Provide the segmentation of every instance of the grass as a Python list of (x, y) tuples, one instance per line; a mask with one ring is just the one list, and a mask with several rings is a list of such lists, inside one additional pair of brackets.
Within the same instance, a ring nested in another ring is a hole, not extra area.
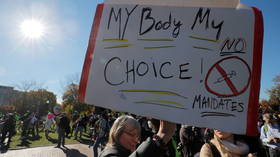
[[(25, 139), (21, 139), (21, 137), (19, 133), (18, 133), (12, 138), (9, 149), (16, 149), (27, 148), (43, 146), (49, 146), (53, 145), (54, 147), (57, 143), (58, 135), (56, 132), (49, 133), (49, 139), (46, 139), (44, 132), (39, 132), (39, 136), (32, 137), (32, 135), (30, 135)], [(84, 133), (84, 137), (83, 135), (82, 139), (74, 140), (74, 137), (69, 138), (65, 138), (65, 144), (75, 144), (79, 143), (90, 144), (91, 142), (91, 141), (88, 135)]]

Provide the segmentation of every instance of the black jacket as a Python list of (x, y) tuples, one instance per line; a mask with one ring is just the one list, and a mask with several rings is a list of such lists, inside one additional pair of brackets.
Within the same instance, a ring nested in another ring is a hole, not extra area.
[(59, 116), (58, 119), (59, 119), (58, 122), (58, 127), (62, 129), (67, 130), (70, 128), (70, 122), (68, 118), (66, 116), (62, 115), (63, 116)]
[(153, 140), (150, 139), (152, 138), (148, 138), (147, 140), (142, 143), (141, 144), (134, 152), (130, 153), (130, 151), (121, 146), (113, 147), (114, 148), (108, 147), (107, 147), (100, 153), (99, 157), (155, 157), (160, 156), (159, 153), (160, 153), (159, 148)]

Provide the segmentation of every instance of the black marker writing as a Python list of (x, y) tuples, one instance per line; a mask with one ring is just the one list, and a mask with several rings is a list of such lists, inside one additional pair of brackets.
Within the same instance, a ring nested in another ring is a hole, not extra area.
[(121, 30), (122, 18), (122, 8), (119, 8), (117, 16), (114, 9), (115, 8), (111, 8), (110, 12), (109, 17), (107, 28), (108, 29), (110, 29), (110, 27), (112, 15), (117, 23), (118, 21), (118, 26), (119, 30), (118, 34), (118, 39), (124, 39), (125, 34), (128, 22), (131, 15), (138, 5), (135, 5), (137, 6), (133, 6), (135, 7), (129, 11), (127, 8), (125, 8), (127, 16), (123, 30)]
[(108, 84), (113, 85), (113, 86), (122, 84), (124, 81), (123, 80), (118, 82), (119, 83), (115, 83), (111, 81), (110, 82), (107, 76), (107, 73), (108, 67), (112, 62), (116, 60), (120, 62), (121, 62), (121, 59), (118, 57), (114, 57), (112, 58), (106, 63), (104, 71), (104, 76), (105, 80)]
[[(196, 15), (194, 22), (191, 28), (193, 30), (197, 22), (198, 19), (199, 21), (199, 25), (200, 23), (201, 25), (206, 18), (205, 29), (209, 29), (209, 19), (210, 11), (211, 11), (208, 7), (205, 13), (204, 14), (203, 16), (203, 8), (200, 8)], [(220, 36), (221, 31), (223, 24), (224, 21), (221, 21), (219, 24), (215, 25), (215, 21), (213, 19), (211, 23), (212, 28), (217, 29), (218, 29), (217, 33), (216, 34), (216, 40), (218, 40)]]
[[(122, 84), (126, 82), (127, 83), (131, 82), (131, 83), (135, 84), (137, 78), (139, 79), (142, 77), (150, 77), (151, 79), (155, 78), (156, 79), (168, 79), (175, 78), (176, 74), (171, 70), (174, 69), (174, 65), (170, 61), (166, 61), (161, 63), (156, 66), (157, 65), (153, 62), (149, 63), (147, 61), (143, 61), (137, 62), (134, 60), (127, 60), (124, 62), (118, 57), (112, 57), (106, 64), (104, 70), (104, 78), (107, 83), (113, 86), (121, 85)], [(187, 67), (190, 63), (179, 64), (179, 69), (174, 70), (178, 70), (178, 74), (176, 78), (181, 80), (190, 79), (193, 77), (189, 76), (185, 76), (189, 73)], [(123, 78), (119, 78), (114, 77), (113, 73), (116, 73), (116, 68), (114, 67), (119, 67), (117, 73), (119, 73), (121, 77), (124, 76)]]
[(229, 38), (227, 39), (223, 42), (220, 54), (222, 56), (231, 55), (237, 53), (245, 53), (246, 49), (246, 41), (242, 38), (235, 39), (231, 40)]
[[(157, 31), (162, 30), (167, 30), (170, 28), (174, 27), (172, 31), (172, 34), (173, 38), (177, 38), (180, 32), (180, 28), (182, 24), (180, 20), (177, 21), (176, 18), (174, 18), (172, 23), (172, 15), (170, 12), (169, 16), (168, 21), (162, 22), (164, 21), (155, 21), (157, 20), (153, 17), (152, 16), (152, 9), (148, 7), (142, 9), (141, 18), (140, 24), (139, 35), (143, 35), (149, 32), (154, 29), (155, 30)], [(146, 26), (146, 28), (143, 27)]]
[(221, 110), (234, 111), (239, 112), (243, 112), (244, 110), (244, 104), (243, 102), (239, 102), (233, 99), (227, 98), (221, 98), (209, 97), (198, 95), (196, 95), (193, 101), (193, 105), (192, 108), (206, 109)]

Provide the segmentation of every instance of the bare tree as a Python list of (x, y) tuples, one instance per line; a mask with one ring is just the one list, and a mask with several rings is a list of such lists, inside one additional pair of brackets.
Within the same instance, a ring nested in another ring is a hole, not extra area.
[(279, 84), (280, 82), (280, 75), (278, 75), (273, 78), (273, 82), (276, 84)]
[(33, 80), (27, 81), (29, 80), (23, 80), (25, 81), (21, 81), (20, 83), (14, 85), (16, 88), (20, 90), (25, 92), (27, 91), (34, 90), (43, 89), (43, 87), (44, 83), (39, 83)]

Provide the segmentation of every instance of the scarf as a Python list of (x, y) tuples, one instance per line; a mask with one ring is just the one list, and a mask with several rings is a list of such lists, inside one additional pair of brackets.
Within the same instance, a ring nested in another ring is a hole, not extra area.
[(248, 145), (242, 142), (238, 141), (236, 141), (236, 144), (233, 143), (229, 141), (225, 140), (219, 140), (218, 138), (218, 140), (222, 146), (226, 151), (231, 153), (234, 154), (241, 156), (246, 155), (249, 153), (249, 149)]
[[(221, 155), (224, 156), (225, 154), (229, 154), (229, 156), (246, 156), (249, 152), (249, 146), (246, 144), (240, 141), (233, 142), (233, 139), (222, 140), (215, 136), (214, 137), (213, 142), (219, 145), (220, 149), (222, 149)], [(217, 148), (217, 145), (216, 146)]]

